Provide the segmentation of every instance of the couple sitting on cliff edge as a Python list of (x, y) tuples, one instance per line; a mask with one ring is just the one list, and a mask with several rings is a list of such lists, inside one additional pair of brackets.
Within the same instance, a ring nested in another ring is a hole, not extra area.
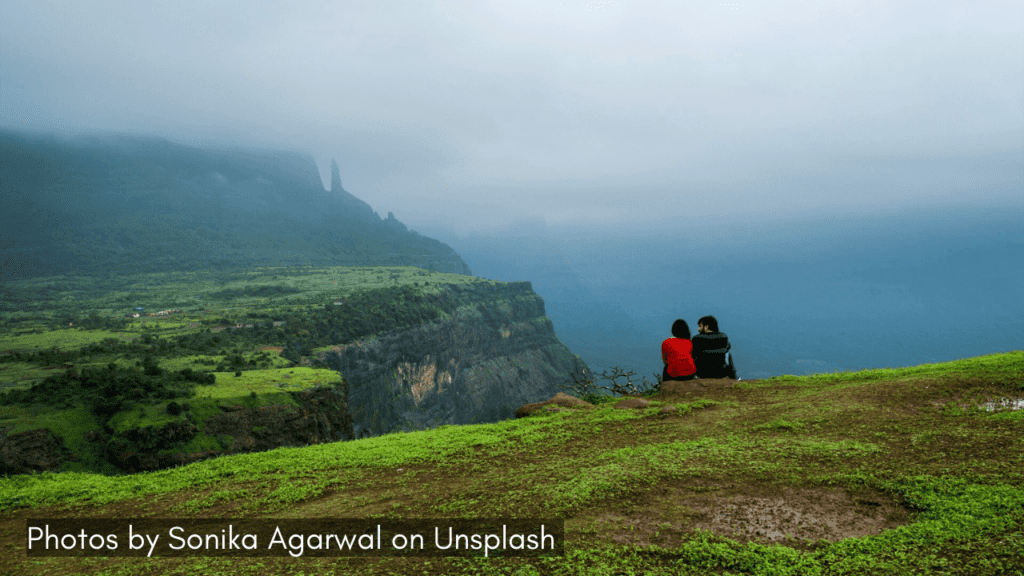
[(662, 357), (665, 364), (662, 377), (663, 381), (675, 380), (684, 381), (699, 378), (725, 378), (738, 379), (730, 350), (731, 346), (726, 334), (718, 331), (718, 321), (712, 316), (704, 316), (698, 322), (698, 334), (691, 338), (689, 326), (684, 320), (678, 319), (673, 323), (671, 331), (674, 337), (664, 340), (662, 347)]

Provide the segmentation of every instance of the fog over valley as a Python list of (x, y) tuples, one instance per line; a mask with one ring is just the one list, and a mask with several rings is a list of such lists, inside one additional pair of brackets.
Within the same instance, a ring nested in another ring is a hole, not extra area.
[[(714, 314), (731, 340), (739, 375), (744, 379), (927, 363), (1024, 348), (1024, 22), (1024, 5), (1017, 1), (900, 3), (822, 3), (800, 0), (765, 3), (587, 2), (319, 2), (23, 3), (0, 0), (0, 131), (70, 140), (143, 136), (198, 148), (287, 151), (298, 181), (331, 191), (335, 176), (353, 198), (331, 202), (362, 214), (359, 225), (381, 238), (405, 237), (409, 229), (447, 244), (483, 279), (531, 282), (563, 342), (597, 371), (616, 365), (648, 377), (661, 370), (660, 345), (675, 318), (685, 318), (694, 332), (699, 317)], [(23, 254), (52, 235), (52, 223), (31, 200), (8, 201), (10, 244)], [(294, 204), (278, 189), (271, 205), (255, 192), (238, 205), (306, 217), (320, 209), (315, 196)], [(125, 199), (110, 201), (109, 219), (146, 201), (139, 181), (126, 176)], [(272, 183), (238, 184), (229, 170), (211, 166), (204, 182), (242, 192)], [(267, 247), (293, 226), (265, 215)], [(295, 235), (310, 247), (334, 229), (327, 223)], [(68, 182), (65, 206), (82, 206), (85, 193)], [(437, 255), (448, 249), (417, 238)], [(209, 220), (235, 217), (230, 207)], [(112, 161), (98, 154), (96, 167)]]
[(741, 378), (915, 365), (980, 354), (994, 345), (1001, 350), (1019, 349), (1024, 340), (1020, 294), (1024, 292), (1024, 248), (1020, 211), (986, 210), (952, 212), (944, 209), (847, 220), (811, 220), (745, 226), (711, 225), (675, 234), (587, 236), (578, 232), (529, 226), (499, 235), (453, 236), (438, 230), (434, 235), (459, 251), (476, 275), (499, 280), (529, 278), (545, 302), (561, 339), (597, 370), (617, 365), (647, 376), (661, 369), (659, 345), (677, 316), (694, 327), (701, 316), (714, 314), (731, 340)]

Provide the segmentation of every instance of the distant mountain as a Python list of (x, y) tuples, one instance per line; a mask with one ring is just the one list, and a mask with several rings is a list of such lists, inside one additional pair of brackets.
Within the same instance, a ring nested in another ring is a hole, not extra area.
[(451, 247), (409, 230), (390, 213), (383, 220), (370, 206), (343, 189), (337, 164), (332, 161), (332, 186), (325, 191), (313, 158), (307, 155), (286, 152), (192, 147), (157, 138), (122, 135), (71, 136), (0, 131), (0, 278), (13, 278), (72, 273), (96, 274), (249, 267), (263, 265), (409, 265), (445, 272), (471, 274), (467, 265)]

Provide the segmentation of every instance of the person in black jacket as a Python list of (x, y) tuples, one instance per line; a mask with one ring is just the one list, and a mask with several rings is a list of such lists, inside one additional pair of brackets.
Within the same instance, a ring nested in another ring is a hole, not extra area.
[(718, 321), (712, 316), (704, 316), (698, 322), (698, 334), (692, 337), (692, 354), (696, 369), (696, 377), (701, 378), (726, 378), (737, 379), (736, 370), (732, 359), (731, 348), (727, 335), (718, 331)]

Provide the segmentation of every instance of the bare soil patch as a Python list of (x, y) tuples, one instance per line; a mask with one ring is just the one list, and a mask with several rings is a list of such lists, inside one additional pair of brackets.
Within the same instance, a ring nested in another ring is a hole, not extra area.
[(702, 393), (730, 388), (736, 385), (738, 381), (726, 378), (720, 379), (697, 379), (686, 381), (667, 381), (662, 383), (659, 393), (652, 397), (652, 399), (659, 399), (674, 396), (684, 396), (694, 393)]
[(814, 548), (819, 540), (833, 541), (876, 534), (913, 522), (914, 512), (900, 505), (884, 493), (872, 490), (848, 491), (840, 488), (818, 487), (803, 488), (704, 483), (687, 485), (663, 483), (660, 487), (634, 500), (628, 506), (619, 506), (567, 520), (566, 531), (596, 530), (599, 539), (625, 545), (675, 547), (681, 539), (697, 530), (705, 530), (742, 542), (754, 541), (764, 544), (781, 544), (800, 549)]
[(1021, 394), (1015, 393), (1016, 383), (1008, 383), (989, 377), (965, 376), (954, 377), (910, 377), (876, 383), (851, 389), (849, 393), (850, 397), (862, 402), (883, 406), (893, 407), (914, 414), (953, 403), (965, 408), (988, 402), (997, 402), (1006, 397), (1016, 398)]

